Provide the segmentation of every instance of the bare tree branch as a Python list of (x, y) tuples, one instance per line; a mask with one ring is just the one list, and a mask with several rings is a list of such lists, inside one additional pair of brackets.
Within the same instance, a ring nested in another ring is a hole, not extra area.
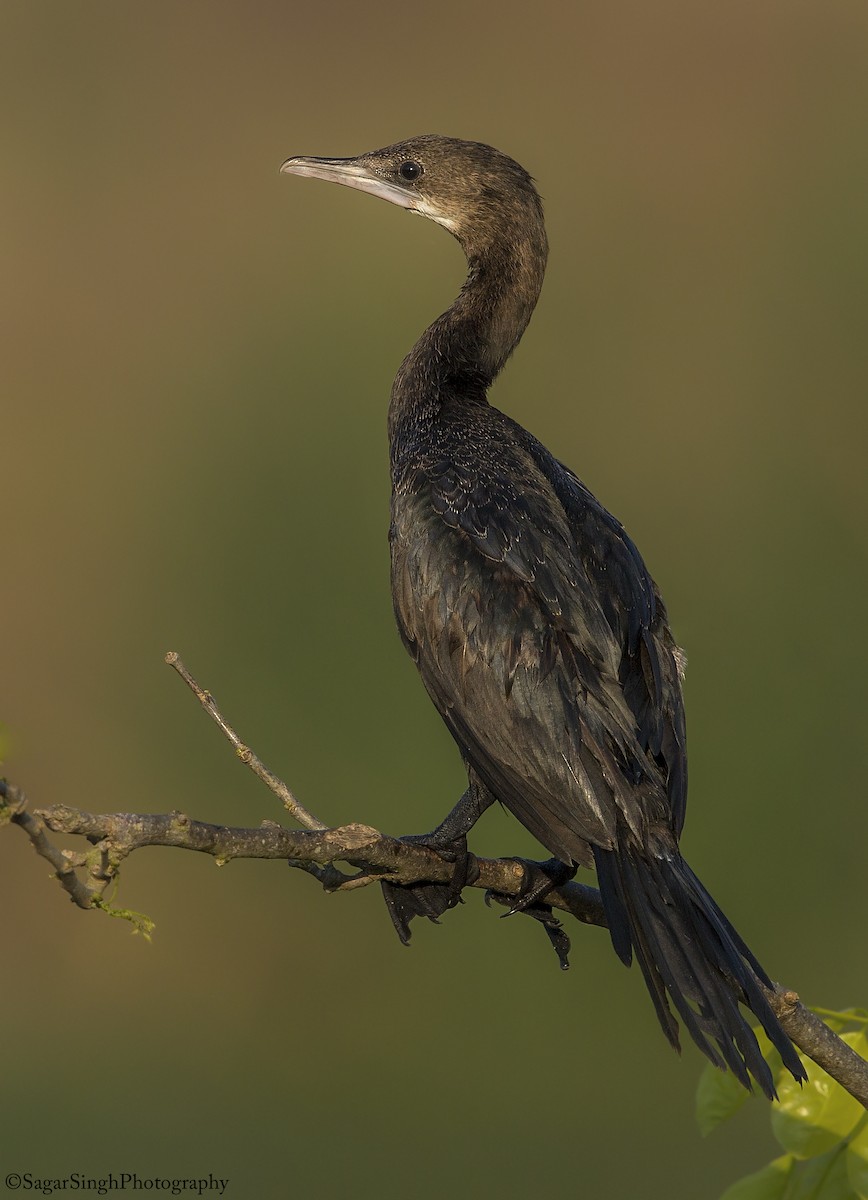
[[(166, 659), (184, 680), (243, 760), (307, 829), (294, 831), (269, 820), (256, 829), (225, 827), (198, 821), (179, 811), (163, 814), (91, 814), (62, 804), (28, 813), (25, 795), (12, 784), (0, 779), (0, 825), (12, 822), (24, 830), (37, 853), (53, 866), (56, 878), (75, 904), (84, 909), (101, 908), (126, 917), (147, 931), (147, 918), (122, 910), (113, 910), (103, 897), (124, 859), (144, 846), (169, 846), (210, 855), (221, 865), (235, 858), (281, 859), (314, 875), (328, 891), (350, 890), (383, 880), (400, 884), (449, 882), (456, 865), (430, 848), (384, 835), (370, 826), (358, 823), (330, 829), (299, 804), (287, 786), (245, 745), (223, 717), (211, 695), (199, 686), (174, 653)], [(777, 985), (766, 993), (772, 1008), (792, 1042), (868, 1109), (868, 1065), (789, 989)], [(607, 927), (605, 912), (598, 890), (572, 881), (548, 893), (545, 902), (585, 924)], [(525, 870), (519, 860), (477, 858), (479, 874), (470, 885), (504, 898), (520, 894)], [(48, 838), (47, 831), (86, 838), (92, 849), (82, 852), (58, 849)], [(346, 863), (357, 871), (349, 876), (335, 864)]]

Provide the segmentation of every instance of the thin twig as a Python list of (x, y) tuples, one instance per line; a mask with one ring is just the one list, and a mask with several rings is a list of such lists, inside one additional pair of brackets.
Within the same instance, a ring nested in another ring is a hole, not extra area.
[(83, 856), (75, 856), (54, 846), (47, 838), (45, 822), (39, 813), (31, 814), (26, 809), (26, 797), (23, 791), (4, 780), (0, 779), (0, 800), (4, 801), (0, 811), (3, 815), (0, 825), (8, 821), (21, 827), (28, 836), (36, 852), (54, 867), (55, 876), (60, 884), (78, 906), (86, 909), (91, 907), (95, 896), (103, 889), (92, 886), (81, 880), (75, 868), (84, 865)]
[(306, 809), (295, 797), (289, 787), (262, 762), (252, 749), (244, 743), (222, 715), (211, 693), (201, 687), (185, 666), (176, 652), (168, 652), (165, 656), (165, 662), (173, 668), (196, 696), (204, 709), (221, 730), (235, 750), (236, 754), (281, 801), (292, 817), (309, 830), (322, 830), (328, 827)]

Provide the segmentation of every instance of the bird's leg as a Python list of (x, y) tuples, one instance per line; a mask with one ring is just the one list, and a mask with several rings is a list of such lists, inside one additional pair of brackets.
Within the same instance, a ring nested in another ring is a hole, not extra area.
[(524, 913), (542, 923), (559, 960), (561, 969), (565, 970), (569, 968), (568, 956), (570, 949), (570, 941), (559, 920), (554, 915), (551, 906), (544, 903), (545, 896), (554, 888), (562, 886), (574, 877), (577, 869), (555, 857), (541, 863), (520, 858), (514, 858), (522, 866), (524, 873), (519, 895), (513, 897), (501, 896), (496, 893), (486, 893), (487, 904), (493, 898), (508, 906), (508, 911), (502, 916), (507, 917), (519, 913)]
[(432, 832), (422, 835), (410, 835), (400, 840), (427, 846), (449, 860), (455, 862), (455, 870), (451, 881), (445, 884), (423, 883), (400, 885), (384, 882), (381, 885), (386, 905), (399, 938), (404, 945), (409, 944), (411, 934), (409, 924), (414, 917), (426, 917), (436, 924), (442, 914), (460, 902), (462, 889), (478, 877), (478, 868), (474, 856), (467, 851), (467, 834), (482, 813), (493, 801), (493, 796), (472, 780), (465, 793), (447, 816)]

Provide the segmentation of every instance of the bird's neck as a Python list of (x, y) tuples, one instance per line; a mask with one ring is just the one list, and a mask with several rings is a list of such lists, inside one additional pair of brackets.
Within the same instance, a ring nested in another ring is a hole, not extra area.
[(445, 402), (484, 403), (486, 391), (518, 343), (527, 326), (539, 296), (545, 270), (547, 243), (543, 226), (532, 222), (527, 230), (516, 229), (510, 237), (485, 246), (465, 246), (469, 268), (466, 282), (452, 306), (423, 333), (400, 367), (393, 386), (389, 414), (389, 430), (393, 448), (413, 429), (436, 420)]

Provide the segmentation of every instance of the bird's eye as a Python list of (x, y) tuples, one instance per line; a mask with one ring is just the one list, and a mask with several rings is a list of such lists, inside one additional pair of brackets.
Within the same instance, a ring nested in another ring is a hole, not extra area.
[(423, 171), (422, 167), (417, 163), (413, 161), (406, 161), (399, 166), (398, 173), (404, 180), (410, 181), (414, 181), (422, 175)]

